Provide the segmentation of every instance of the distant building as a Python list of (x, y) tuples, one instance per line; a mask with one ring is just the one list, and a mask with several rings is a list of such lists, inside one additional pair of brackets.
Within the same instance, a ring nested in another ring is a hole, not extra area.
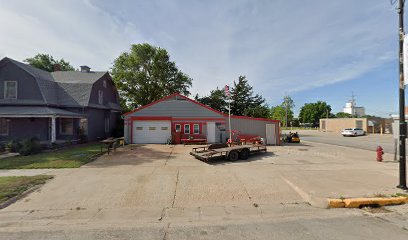
[(357, 107), (356, 104), (355, 100), (355, 96), (356, 95), (352, 94), (352, 97), (349, 102), (348, 101), (343, 109), (343, 112), (346, 113), (350, 114), (356, 117), (361, 117), (365, 115), (365, 108), (363, 107)]
[(320, 119), (320, 130), (326, 132), (338, 132), (338, 134), (342, 130), (346, 128), (359, 128), (363, 129), (367, 133), (392, 133), (392, 128), (391, 126), (392, 120), (388, 119), (372, 117), (370, 118), (332, 118)]

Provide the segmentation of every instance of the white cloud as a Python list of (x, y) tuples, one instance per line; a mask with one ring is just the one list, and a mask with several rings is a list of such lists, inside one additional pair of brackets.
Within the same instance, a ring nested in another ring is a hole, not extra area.
[(0, 53), (0, 57), (7, 56), (21, 61), (38, 53), (48, 53), (58, 58), (63, 58), (69, 61), (76, 67), (80, 65), (85, 64), (97, 70), (108, 70), (111, 66), (111, 62), (134, 41), (143, 41), (138, 35), (135, 26), (130, 23), (117, 21), (112, 16), (101, 10), (87, 1), (43, 1), (3, 1), (0, 10), (0, 27), (4, 34), (0, 41), (1, 48)]
[(131, 43), (149, 42), (169, 50), (171, 57), (182, 70), (194, 78), (192, 93), (206, 94), (215, 87), (234, 82), (240, 74), (246, 75), (255, 89), (268, 99), (281, 99), (280, 94), (305, 90), (333, 83), (354, 79), (375, 69), (395, 58), (396, 21), (397, 16), (395, 11), (388, 1), (378, 0), (357, 1), (353, 0), (331, 1), (316, 0), (312, 1), (282, 0), (266, 1), (183, 1), (179, 0), (167, 1), (44, 1), (28, 1), (2, 1), (0, 11), (0, 25), (5, 37), (0, 38), (0, 57), (7, 55), (18, 60), (40, 53), (49, 53), (58, 58), (64, 58), (76, 66), (86, 64), (98, 70), (105, 70), (111, 67), (112, 61), (122, 52), (128, 50)]

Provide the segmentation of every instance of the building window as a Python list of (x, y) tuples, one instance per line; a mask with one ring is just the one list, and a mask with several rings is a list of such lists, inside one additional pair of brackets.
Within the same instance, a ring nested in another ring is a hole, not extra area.
[(184, 127), (184, 134), (190, 134), (190, 124), (185, 124)]
[(143, 127), (136, 127), (136, 130), (143, 130)]
[(161, 130), (168, 130), (168, 127), (161, 127)]
[(7, 99), (17, 99), (17, 82), (15, 81), (5, 81), (4, 84), (4, 98)]
[(60, 134), (67, 135), (72, 135), (73, 133), (73, 119), (71, 118), (61, 118), (60, 121)]
[(105, 118), (105, 133), (111, 132), (110, 131), (110, 119), (109, 118)]
[(103, 92), (104, 91), (100, 90), (98, 92), (98, 102), (99, 104), (103, 104)]
[(149, 130), (156, 130), (156, 127), (149, 127)]
[(103, 87), (106, 88), (107, 88), (107, 83), (105, 79), (103, 82)]
[(4, 136), (8, 136), (9, 134), (9, 121), (8, 119), (0, 118), (0, 135)]
[(175, 130), (176, 132), (180, 132), (181, 130), (181, 125), (179, 124), (175, 124)]
[(199, 134), (200, 133), (200, 129), (199, 124), (194, 124), (193, 127), (193, 133), (195, 134)]

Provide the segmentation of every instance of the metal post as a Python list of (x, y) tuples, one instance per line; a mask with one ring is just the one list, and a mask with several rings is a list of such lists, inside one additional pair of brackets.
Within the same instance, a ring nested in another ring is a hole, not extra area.
[(399, 184), (397, 187), (401, 189), (407, 189), (406, 180), (406, 133), (407, 127), (406, 129), (405, 114), (405, 91), (403, 65), (403, 52), (404, 30), (403, 22), (404, 12), (404, 0), (399, 0), (399, 5), (397, 9), (399, 16), (399, 116), (399, 160)]
[(285, 125), (287, 126), (285, 126), (287, 129), (288, 125), (288, 103), (285, 99), (286, 103), (285, 101), (286, 116), (285, 114), (286, 118)]
[(231, 147), (232, 141), (232, 135), (231, 120), (231, 97), (229, 100), (229, 133), (230, 145)]

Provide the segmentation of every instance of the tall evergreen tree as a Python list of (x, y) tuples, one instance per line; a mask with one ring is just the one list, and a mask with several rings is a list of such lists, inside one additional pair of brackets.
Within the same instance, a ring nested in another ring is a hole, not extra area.
[(231, 91), (231, 114), (235, 115), (257, 117), (268, 117), (269, 113), (265, 108), (268, 109), (265, 103), (265, 99), (258, 94), (254, 95), (253, 91), (253, 87), (249, 85), (248, 81), (245, 76), (239, 76), (238, 83), (234, 81), (234, 85)]
[[(249, 85), (248, 81), (245, 76), (239, 76), (238, 82), (234, 82), (234, 86), (232, 88), (230, 92), (231, 108), (231, 114), (233, 115), (254, 117), (267, 118), (269, 117), (269, 109), (265, 102), (265, 99), (261, 96), (257, 94), (254, 95), (252, 86)], [(220, 90), (217, 86), (217, 90), (212, 90), (209, 96), (200, 97), (199, 95), (195, 95), (195, 99), (201, 103), (205, 104), (221, 112), (228, 113), (228, 104), (229, 98), (226, 97), (224, 90)]]
[(224, 91), (219, 89), (218, 90), (218, 86), (217, 89), (211, 91), (209, 96), (199, 97), (198, 93), (195, 97), (195, 100), (212, 108), (221, 112), (225, 113), (229, 112), (228, 111), (227, 107), (228, 105)]

